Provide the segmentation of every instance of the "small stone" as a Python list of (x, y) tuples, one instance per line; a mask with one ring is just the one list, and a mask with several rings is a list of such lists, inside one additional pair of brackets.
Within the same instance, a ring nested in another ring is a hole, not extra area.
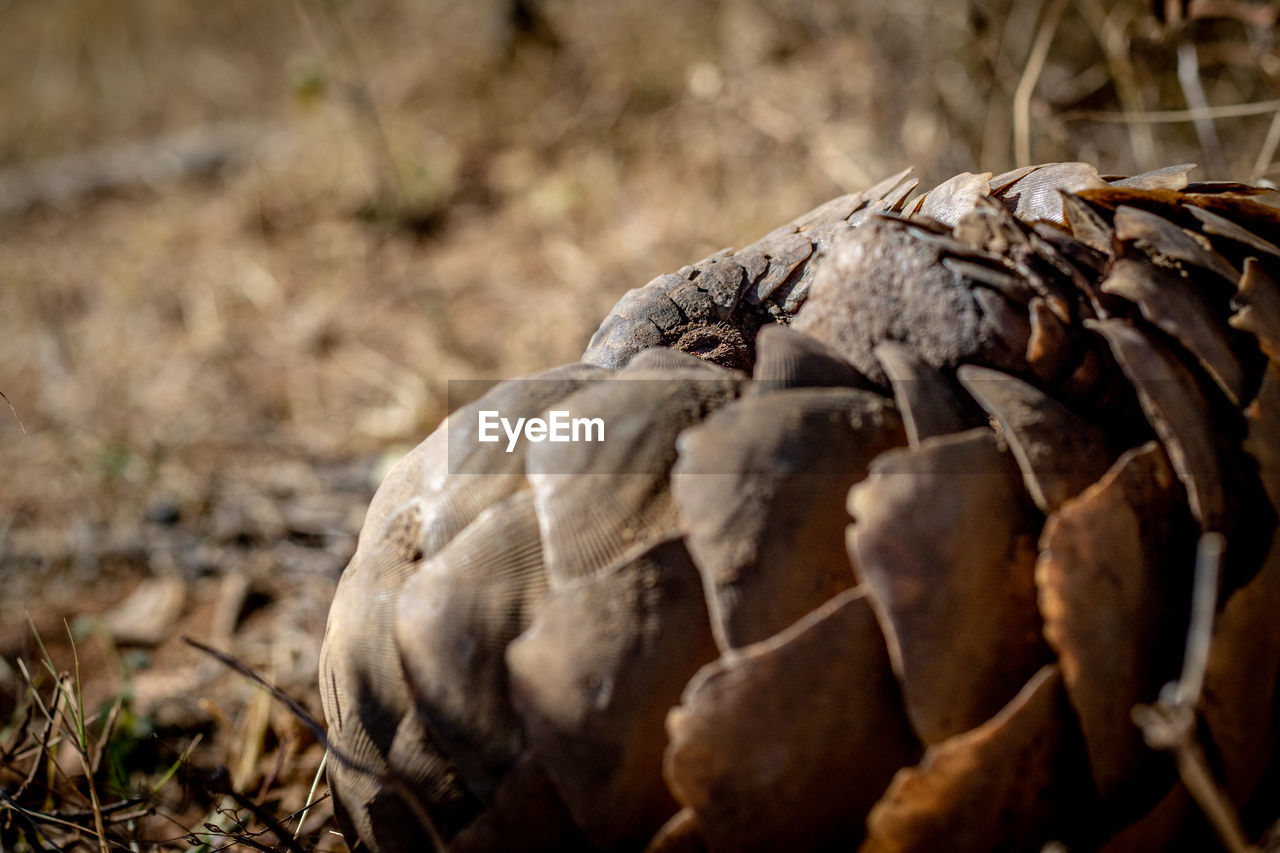
[(180, 519), (181, 514), (179, 505), (171, 500), (163, 499), (154, 502), (147, 507), (144, 513), (144, 517), (147, 522), (154, 524), (168, 526), (176, 524)]
[(105, 615), (104, 623), (117, 642), (124, 645), (155, 646), (171, 635), (183, 611), (186, 599), (186, 582), (178, 575), (166, 575), (144, 581), (128, 597)]

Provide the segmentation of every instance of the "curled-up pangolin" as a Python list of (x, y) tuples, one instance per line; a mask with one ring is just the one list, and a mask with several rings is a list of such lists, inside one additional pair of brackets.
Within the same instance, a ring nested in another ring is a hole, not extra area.
[[(321, 689), (334, 752), (329, 774), (343, 832), (369, 850), (542, 850), (1036, 850), (1054, 840), (1074, 849), (1204, 848), (1217, 838), (1169, 754), (1148, 748), (1132, 714), (1181, 673), (1200, 534), (1221, 533), (1227, 548), (1192, 739), (1227, 815), (1254, 839), (1280, 816), (1280, 766), (1275, 751), (1280, 634), (1280, 298), (1280, 216), (1240, 184), (1188, 183), (1188, 166), (1111, 179), (1083, 164), (1053, 164), (998, 176), (963, 174), (922, 195), (904, 174), (831, 202), (739, 251), (726, 251), (627, 293), (594, 336), (581, 363), (501, 385), (455, 413), (387, 477), (333, 603), (321, 664)], [(576, 441), (484, 441), (486, 411), (504, 419), (562, 417), (588, 428)]]

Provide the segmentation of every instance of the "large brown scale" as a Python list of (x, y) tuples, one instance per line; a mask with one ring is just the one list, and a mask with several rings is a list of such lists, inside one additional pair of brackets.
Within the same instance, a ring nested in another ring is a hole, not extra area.
[[(379, 490), (331, 611), (319, 677), (333, 748), (329, 776), (347, 838), (373, 851), (450, 850), (1036, 850), (1054, 840), (1074, 849), (1203, 849), (1218, 839), (1170, 755), (1147, 746), (1133, 714), (1181, 674), (1201, 534), (1221, 533), (1225, 554), (1191, 744), (1233, 823), (1255, 840), (1280, 816), (1280, 768), (1274, 754), (1280, 639), (1280, 399), (1280, 216), (1241, 184), (1188, 184), (1188, 166), (1117, 179), (1083, 164), (1048, 164), (999, 176), (963, 174), (920, 196), (905, 174), (830, 202), (740, 251), (726, 251), (627, 293), (599, 329), (580, 363), (500, 385), (458, 411), (395, 468)], [(478, 410), (533, 417), (553, 408), (606, 422), (605, 443), (476, 443)]]

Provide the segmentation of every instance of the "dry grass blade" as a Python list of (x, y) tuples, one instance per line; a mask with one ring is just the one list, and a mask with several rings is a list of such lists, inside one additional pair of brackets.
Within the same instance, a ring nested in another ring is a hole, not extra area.
[(1067, 0), (1054, 0), (1045, 13), (1014, 95), (1013, 104), (1015, 143), (1015, 162), (1020, 165), (1031, 165), (1030, 126), (1030, 102), (1049, 52), (1055, 30), (1067, 5)]
[(341, 68), (345, 77), (346, 102), (355, 120), (354, 124), (359, 130), (377, 181), (377, 197), (371, 200), (370, 207), (389, 206), (388, 214), (393, 218), (406, 215), (408, 200), (404, 181), (391, 146), (383, 118), (374, 99), (367, 75), (340, 5), (332, 0), (320, 0), (316, 17), (308, 13), (307, 3), (296, 0), (295, 5), (298, 15), (334, 68)]
[(1154, 706), (1139, 705), (1133, 709), (1133, 721), (1139, 726), (1148, 745), (1153, 748), (1174, 753), (1179, 773), (1183, 782), (1212, 825), (1224, 846), (1232, 853), (1248, 853), (1253, 849), (1247, 843), (1238, 814), (1210, 771), (1206, 757), (1195, 736), (1196, 712), (1209, 658), (1225, 540), (1220, 533), (1207, 533), (1201, 537), (1198, 548), (1192, 608), (1182, 672), (1178, 681), (1167, 684)]
[[(1199, 55), (1195, 45), (1191, 40), (1184, 38), (1179, 42), (1177, 52), (1177, 76), (1188, 105), (1192, 110), (1207, 111), (1211, 108), (1201, 80)], [(1225, 176), (1226, 168), (1222, 146), (1212, 117), (1201, 117), (1194, 122), (1197, 134), (1208, 161), (1209, 166), (1215, 176)]]
[(1192, 709), (1198, 704), (1204, 680), (1212, 637), (1213, 618), (1216, 606), (1225, 540), (1221, 534), (1210, 533), (1202, 536), (1198, 546), (1195, 585), (1193, 593), (1192, 612), (1182, 673), (1177, 686), (1177, 703), (1181, 708)]
[[(328, 750), (332, 751), (325, 728), (295, 699), (282, 689), (270, 682), (251, 668), (231, 655), (184, 636), (183, 641), (194, 648), (212, 657), (265, 689), (275, 699), (285, 705), (288, 709)], [(360, 770), (358, 763), (353, 765)]]
[[(315, 799), (316, 780), (294, 778), (295, 751), (280, 746), (274, 764), (252, 797), (228, 790), (230, 778), (223, 764), (208, 754), (214, 743), (195, 756), (205, 734), (194, 733), (170, 764), (159, 763), (171, 733), (156, 732), (154, 723), (133, 705), (128, 691), (96, 696), (82, 679), (95, 677), (97, 649), (79, 648), (68, 627), (66, 638), (42, 636), (32, 620), (30, 627), (38, 662), (15, 658), (14, 667), (24, 691), (5, 721), (0, 749), (0, 849), (43, 851), (90, 848), (98, 853), (119, 850), (217, 850), (235, 847), (303, 853), (318, 842), (314, 829), (293, 828), (299, 816), (328, 799), (327, 793)], [(276, 803), (281, 791), (306, 791), (306, 782), (313, 784), (299, 810), (283, 812)], [(210, 792), (223, 800), (207, 819)], [(297, 740), (297, 732), (284, 732), (284, 741)], [(179, 831), (167, 832), (166, 823)]]
[(1280, 109), (1273, 117), (1265, 139), (1258, 153), (1250, 174), (1250, 182), (1261, 182), (1269, 169), (1274, 157), (1277, 148), (1280, 144)]
[[(61, 816), (37, 811), (23, 807), (14, 800), (0, 791), (0, 801), (14, 813), (20, 816), (23, 820), (34, 828), (38, 824), (63, 827), (78, 832), (85, 832), (86, 828), (80, 823)], [(106, 849), (105, 836), (89, 831), (89, 834), (95, 836), (99, 842), (102, 849)], [(42, 832), (41, 832), (51, 845), (55, 842)]]
[(26, 740), (30, 725), (34, 717), (34, 703), (25, 703), (22, 719), (13, 730), (8, 742), (0, 753), (0, 765), (7, 764), (16, 757), (21, 746)]
[[(89, 727), (98, 717), (85, 715), (78, 651), (72, 638), (71, 648), (74, 659), (74, 683), (69, 675), (58, 672), (33, 620), (28, 616), (30, 627), (43, 656), (43, 664), (55, 680), (51, 704), (46, 706), (24, 662), (19, 660), (19, 668), (27, 684), (32, 708), (37, 708), (47, 721), (30, 769), (13, 797), (0, 790), (7, 807), (22, 815), (26, 824), (33, 827), (38, 824), (61, 826), (89, 835), (97, 841), (98, 849), (104, 853), (109, 850), (104, 812), (94, 777), (96, 764), (115, 716), (115, 710), (109, 717), (97, 747), (90, 742)], [(88, 813), (77, 815), (52, 814), (27, 808), (19, 800), (44, 769), (50, 791), (55, 775), (66, 781), (66, 772), (54, 756), (54, 751), (62, 738), (53, 736), (64, 725), (70, 725), (69, 738), (84, 768), (90, 807)], [(92, 820), (93, 830), (88, 829), (78, 818)], [(137, 803), (119, 803), (115, 809), (126, 808)], [(66, 625), (68, 636), (71, 640), (70, 626)]]
[(307, 797), (307, 805), (303, 808), (298, 816), (298, 821), (297, 826), (294, 831), (293, 838), (297, 838), (306, 820), (312, 806), (316, 802), (315, 797), (315, 793), (323, 776), (328, 756), (327, 750), (319, 764)]
[(13, 413), (24, 435), (26, 434), (25, 426), (22, 421), (21, 417), (16, 408), (6, 395), (2, 392), (0, 392), (0, 399), (3, 399)]
[(16, 796), (20, 797), (33, 782), (47, 757), (53, 740), (53, 733), (56, 728), (56, 717), (60, 711), (61, 691), (54, 691), (52, 708), (46, 708), (41, 698), (34, 687), (34, 683), (24, 661), (18, 660), (18, 666), (28, 686), (31, 703), (30, 707), (38, 709), (45, 720), (45, 726), (39, 737), (37, 754), (39, 758), (33, 763), (25, 778), (17, 790)]
[(1164, 110), (1145, 111), (1141, 110), (1119, 112), (1100, 110), (1075, 110), (1062, 113), (1061, 118), (1065, 121), (1081, 119), (1099, 122), (1144, 125), (1167, 123), (1182, 123), (1225, 118), (1237, 118), (1268, 114), (1280, 110), (1280, 98), (1248, 103), (1222, 105), (1198, 109)]
[(1144, 113), (1143, 95), (1122, 23), (1118, 18), (1123, 9), (1123, 4), (1108, 11), (1107, 6), (1098, 0), (1077, 0), (1078, 5), (1106, 57), (1118, 98), (1124, 111), (1119, 120), (1129, 126), (1130, 142), (1135, 160), (1143, 170), (1151, 170), (1156, 164), (1156, 147), (1153, 135), (1144, 123), (1134, 117)]
[[(221, 781), (227, 782), (222, 791), (241, 808), (246, 810), (273, 833), (285, 847), (293, 853), (306, 853), (294, 836), (277, 819), (271, 812), (253, 799), (237, 791), (229, 784), (229, 780), (224, 776)], [(236, 840), (264, 850), (274, 850), (264, 846), (241, 833)]]
[[(92, 807), (93, 818), (100, 850), (104, 853), (108, 853), (108, 849), (100, 799), (94, 777), (94, 760), (91, 756), (91, 752), (85, 718), (79, 654), (72, 635), (70, 625), (64, 621), (64, 626), (71, 643), (71, 647), (74, 659), (75, 679), (75, 702), (70, 704), (73, 709), (77, 738), (75, 743), (81, 759), (86, 769), (86, 781)], [(100, 743), (104, 743), (109, 731), (109, 723)], [(110, 717), (114, 719), (114, 711)]]
[(433, 821), (420, 802), (415, 792), (409, 790), (402, 780), (392, 775), (386, 774), (355, 759), (333, 745), (324, 726), (317, 721), (300, 703), (281, 688), (273, 684), (235, 657), (201, 643), (185, 635), (182, 641), (206, 654), (257, 684), (288, 709), (316, 738), (325, 747), (327, 755), (332, 755), (334, 759), (355, 772), (369, 775), (398, 795), (413, 812), (424, 833), (430, 837), (438, 849), (443, 849), (443, 841), (439, 836)]

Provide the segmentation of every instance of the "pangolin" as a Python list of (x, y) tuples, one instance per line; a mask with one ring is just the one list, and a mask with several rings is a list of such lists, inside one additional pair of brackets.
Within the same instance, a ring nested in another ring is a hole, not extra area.
[[(827, 203), (740, 250), (726, 250), (626, 293), (599, 328), (580, 362), (498, 385), (455, 412), (384, 479), (334, 599), (321, 659), (320, 685), (331, 745), (329, 780), (347, 840), (368, 850), (1038, 850), (1053, 841), (1072, 849), (1201, 849), (1223, 838), (1257, 839), (1280, 815), (1280, 765), (1274, 755), (1280, 646), (1280, 544), (1274, 536), (1280, 488), (1280, 216), (1246, 184), (1190, 182), (1188, 165), (1120, 178), (1076, 162), (959, 176), (923, 193), (906, 173)], [(1199, 575), (1216, 579), (1189, 731), (1174, 756), (1149, 746), (1134, 719), (1180, 681)], [(603, 424), (603, 441), (483, 441), (485, 411), (514, 420), (562, 416)], [(1199, 542), (1223, 547), (1216, 576), (1196, 554)]]

